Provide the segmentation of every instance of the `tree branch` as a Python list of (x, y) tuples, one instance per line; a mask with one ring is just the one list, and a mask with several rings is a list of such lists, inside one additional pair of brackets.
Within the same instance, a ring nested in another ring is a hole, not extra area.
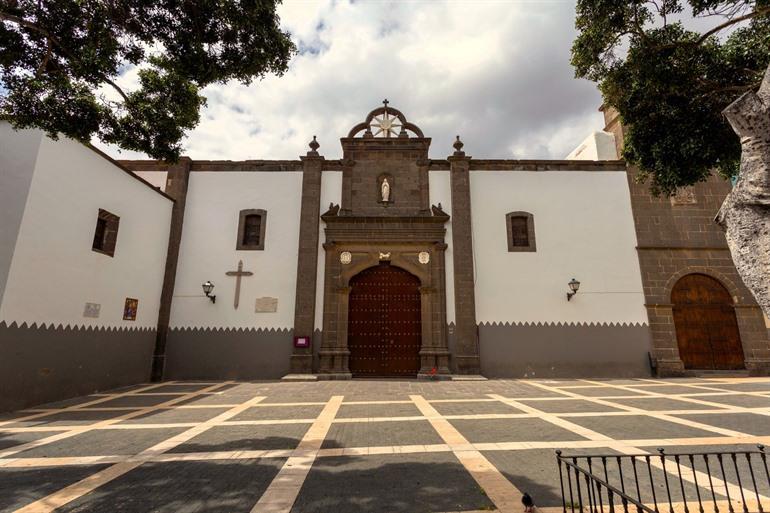
[(697, 46), (706, 41), (709, 37), (726, 28), (737, 23), (759, 16), (770, 13), (770, 7), (765, 7), (739, 17), (733, 18), (717, 26), (703, 34), (700, 38), (692, 43)]
[[(48, 51), (41, 65), (38, 69), (38, 72), (42, 71), (47, 64), (51, 53), (51, 48), (54, 43), (70, 60), (76, 61), (78, 60), (69, 50), (62, 45), (56, 37), (46, 30), (31, 22), (17, 16), (0, 11), (0, 20), (10, 22), (38, 33), (47, 38), (48, 44)], [(114, 88), (122, 97), (124, 101), (128, 101), (128, 97), (121, 88), (105, 75), (101, 74), (101, 80)]]
[(712, 90), (706, 94), (715, 94), (727, 92), (744, 92), (758, 89), (761, 85), (761, 81), (758, 82), (741, 86), (727, 86)]
[(43, 72), (44, 72), (47, 67), (50, 58), (52, 54), (52, 49), (53, 43), (50, 37), (47, 40), (46, 48), (46, 52), (36, 72), (38, 75)]

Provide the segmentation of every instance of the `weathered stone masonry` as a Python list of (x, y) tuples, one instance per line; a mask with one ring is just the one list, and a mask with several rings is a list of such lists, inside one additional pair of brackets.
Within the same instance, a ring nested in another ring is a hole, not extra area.
[[(661, 376), (676, 376), (686, 374), (679, 352), (671, 302), (671, 291), (677, 280), (687, 274), (698, 273), (709, 275), (721, 282), (729, 291), (733, 298), (747, 370), (753, 374), (767, 374), (770, 370), (770, 343), (761, 310), (741, 280), (732, 261), (723, 230), (713, 221), (730, 188), (729, 182), (716, 176), (693, 186), (684, 199), (656, 197), (650, 192), (649, 184), (637, 182), (638, 170), (629, 165), (627, 173), (638, 246), (638, 254), (652, 339), (652, 354), (657, 363), (657, 373)], [(606, 131), (614, 133), (618, 152), (622, 151), (623, 129), (616, 111), (605, 108)]]

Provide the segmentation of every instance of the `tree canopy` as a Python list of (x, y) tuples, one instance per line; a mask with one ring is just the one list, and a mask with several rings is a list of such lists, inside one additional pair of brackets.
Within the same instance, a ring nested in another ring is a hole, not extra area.
[[(649, 179), (653, 192), (671, 195), (679, 188), (705, 180), (715, 168), (726, 177), (737, 175), (741, 151), (740, 142), (720, 112), (744, 92), (758, 88), (770, 60), (770, 0), (739, 0), (727, 1), (705, 0), (578, 0), (576, 22), (579, 34), (573, 44), (571, 61), (578, 77), (597, 82), (606, 104), (618, 110), (625, 130), (623, 158), (640, 168), (640, 179)], [(710, 28), (700, 31), (691, 27), (708, 24)]]
[[(1, 0), (0, 5), (0, 116), (17, 128), (37, 127), (54, 137), (61, 133), (87, 143), (94, 136), (125, 149), (140, 151), (158, 159), (177, 160), (180, 154), (184, 133), (198, 125), (200, 108), (206, 103), (201, 91), (205, 86), (234, 79), (246, 84), (269, 73), (284, 74), (295, 48), (287, 33), (280, 29), (275, 0)], [(128, 91), (120, 87), (118, 77), (135, 68), (139, 80)]]

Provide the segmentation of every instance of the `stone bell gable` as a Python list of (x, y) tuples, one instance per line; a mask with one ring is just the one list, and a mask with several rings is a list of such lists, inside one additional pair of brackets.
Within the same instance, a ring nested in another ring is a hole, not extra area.
[[(340, 139), (343, 150), (343, 174), (341, 215), (393, 217), (398, 216), (430, 216), (428, 175), (429, 167), (428, 153), (431, 139), (425, 137), (417, 126), (407, 121), (405, 116), (398, 110), (388, 106), (386, 100), (383, 106), (370, 112), (365, 121), (353, 127), (347, 137)], [(388, 196), (383, 198), (383, 185), (387, 182)]]

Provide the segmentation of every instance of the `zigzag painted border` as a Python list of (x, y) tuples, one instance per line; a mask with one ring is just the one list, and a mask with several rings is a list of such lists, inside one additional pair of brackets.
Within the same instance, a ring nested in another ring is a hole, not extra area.
[[(156, 330), (155, 326), (98, 326), (81, 324), (34, 322), (0, 321), (0, 328), (11, 329), (30, 329), (53, 330), (88, 331), (110, 332), (137, 331), (147, 332)], [(647, 327), (648, 323), (634, 322), (576, 322), (530, 321), (486, 321), (478, 323), (478, 327), (536, 327), (540, 328), (553, 327), (572, 327), (576, 328), (591, 327)], [(248, 332), (277, 334), (275, 333), (288, 334), (294, 331), (292, 327), (221, 327), (186, 326), (184, 327), (171, 327), (170, 331), (179, 332), (243, 333)], [(448, 323), (448, 327), (455, 327), (455, 322)], [(315, 332), (322, 332), (316, 328)]]
[(123, 332), (127, 331), (148, 332), (157, 330), (154, 326), (102, 326), (55, 323), (53, 322), (49, 323), (43, 322), (39, 323), (35, 322), (28, 323), (24, 321), (20, 323), (16, 321), (11, 321), (10, 324), (5, 321), (0, 321), (0, 329), (17, 329), (74, 331), (93, 332)]
[(268, 328), (264, 327), (171, 327), (170, 331), (175, 333), (196, 332), (229, 333), (239, 333), (252, 332), (256, 334), (285, 334), (287, 335), (293, 332), (293, 328), (278, 328), (272, 327)]
[(523, 321), (487, 322), (478, 323), (478, 327), (569, 327), (607, 327), (611, 328), (620, 327), (645, 327), (649, 324), (640, 322), (577, 322), (571, 321), (567, 322), (541, 321)]

